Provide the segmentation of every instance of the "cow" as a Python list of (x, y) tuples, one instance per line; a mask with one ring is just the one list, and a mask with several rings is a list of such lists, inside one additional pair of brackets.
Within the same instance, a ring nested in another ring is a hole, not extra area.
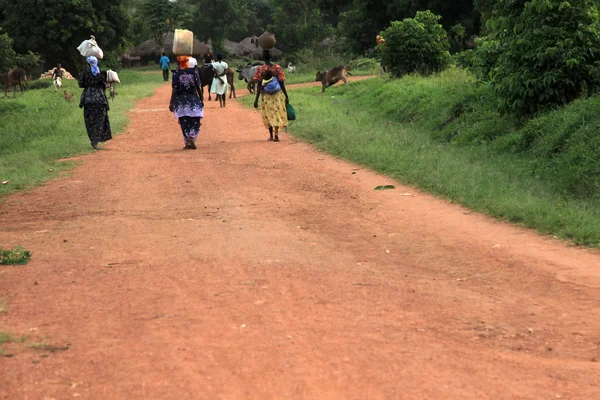
[(27, 88), (27, 77), (24, 69), (20, 68), (15, 69), (10, 69), (8, 74), (2, 76), (2, 81), (4, 86), (5, 92), (5, 97), (8, 97), (7, 92), (11, 85), (13, 87), (13, 97), (16, 98), (16, 89), (18, 85), (22, 94)]
[(255, 92), (255, 88), (257, 83), (254, 79), (255, 74), (257, 70), (262, 64), (252, 65), (248, 64), (246, 67), (238, 66), (237, 70), (238, 74), (238, 79), (247, 81), (247, 88), (251, 94)]
[(234, 98), (238, 98), (236, 96), (234, 83), (235, 79), (235, 73), (233, 69), (229, 68), (226, 71), (226, 75), (227, 81), (231, 88), (229, 98), (233, 97), (232, 96), (232, 94)]
[(288, 73), (294, 73), (296, 72), (296, 68), (292, 63), (288, 63), (288, 68), (287, 66)]
[(322, 83), (322, 93), (324, 93), (326, 88), (335, 84), (341, 80), (347, 85), (347, 80), (346, 76), (349, 75), (345, 66), (339, 65), (328, 71), (323, 72), (319, 71), (316, 73), (316, 77), (315, 81)]

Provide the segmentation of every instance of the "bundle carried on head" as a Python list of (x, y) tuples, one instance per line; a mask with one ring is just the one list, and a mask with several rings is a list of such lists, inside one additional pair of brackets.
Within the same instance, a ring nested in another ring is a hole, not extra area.
[(103, 58), (103, 52), (100, 48), (96, 42), (95, 38), (92, 34), (89, 39), (85, 40), (79, 45), (77, 49), (83, 57), (95, 56), (98, 60)]
[(265, 32), (259, 36), (258, 41), (259, 46), (263, 48), (264, 49), (271, 49), (275, 46), (276, 42), (275, 36), (274, 33), (269, 32)]
[(194, 36), (192, 32), (188, 30), (176, 29), (174, 33), (173, 47), (172, 49), (173, 53), (177, 56), (181, 56), (185, 55), (190, 56), (193, 54)]

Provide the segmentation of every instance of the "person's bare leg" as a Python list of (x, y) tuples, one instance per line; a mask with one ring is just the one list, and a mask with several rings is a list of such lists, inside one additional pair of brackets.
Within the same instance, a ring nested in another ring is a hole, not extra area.
[(279, 141), (278, 135), (279, 127), (277, 126), (275, 127), (274, 128), (274, 141), (277, 142)]

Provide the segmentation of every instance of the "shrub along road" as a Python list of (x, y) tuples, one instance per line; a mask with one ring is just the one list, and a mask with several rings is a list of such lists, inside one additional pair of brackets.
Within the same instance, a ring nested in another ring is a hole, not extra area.
[(80, 158), (85, 162), (69, 176), (28, 192), (9, 195), (0, 206), (0, 243), (7, 248), (20, 244), (34, 253), (28, 266), (0, 266), (0, 295), (8, 310), (0, 315), (0, 331), (27, 336), (32, 346), (5, 342), (2, 350), (13, 357), (0, 357), (0, 398), (17, 398), (258, 398), (557, 399), (589, 399), (597, 397), (600, 383), (600, 256), (597, 251), (566, 247), (564, 243), (481, 216), (411, 188), (397, 185), (396, 190), (374, 191), (375, 186), (395, 183), (390, 179), (320, 153), (284, 134), (281, 143), (268, 142), (258, 114), (230, 101), (226, 109), (208, 103), (198, 151), (183, 151), (178, 124), (167, 110), (170, 89), (166, 84), (151, 98), (140, 100), (131, 115), (129, 134), (117, 137), (100, 152)]

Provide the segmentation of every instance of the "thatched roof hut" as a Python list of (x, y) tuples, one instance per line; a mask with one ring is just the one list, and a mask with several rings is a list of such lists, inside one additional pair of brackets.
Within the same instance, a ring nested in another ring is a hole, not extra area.
[[(164, 40), (164, 46), (163, 48), (153, 39), (148, 40), (137, 46), (129, 50), (128, 54), (133, 57), (140, 57), (143, 59), (159, 59), (163, 51), (169, 56), (174, 56), (172, 51), (174, 38), (174, 32), (168, 32), (163, 36)], [(207, 44), (194, 39), (194, 46), (192, 56), (201, 56), (209, 50), (209, 46)]]
[(240, 44), (229, 40), (225, 40), (224, 42), (224, 46), (228, 53), (235, 57), (243, 57), (244, 55), (241, 47)]
[[(243, 40), (239, 43), (233, 42), (225, 39), (225, 46), (228, 51), (235, 57), (248, 57), (255, 60), (260, 60), (262, 57), (262, 53), (263, 49), (258, 46), (258, 36), (252, 36)], [(273, 48), (272, 51), (272, 56), (274, 60), (280, 60), (283, 54), (279, 49)]]

